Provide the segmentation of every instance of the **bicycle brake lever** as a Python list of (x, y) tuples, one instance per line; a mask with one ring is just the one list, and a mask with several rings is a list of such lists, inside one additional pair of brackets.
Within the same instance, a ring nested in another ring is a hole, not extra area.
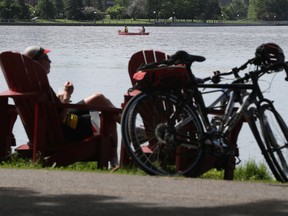
[(284, 62), (286, 63), (283, 63), (283, 67), (286, 73), (285, 81), (288, 81), (288, 64), (287, 66), (288, 62)]

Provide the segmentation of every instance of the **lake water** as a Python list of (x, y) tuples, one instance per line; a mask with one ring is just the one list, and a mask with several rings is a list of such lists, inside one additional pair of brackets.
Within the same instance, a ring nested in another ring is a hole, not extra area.
[[(216, 70), (226, 71), (243, 63), (248, 59), (253, 57), (256, 47), (262, 43), (275, 42), (283, 48), (284, 52), (288, 53), (288, 27), (284, 26), (266, 27), (260, 26), (252, 27), (147, 27), (145, 31), (150, 32), (150, 36), (119, 36), (116, 31), (123, 27), (84, 27), (10, 26), (0, 26), (0, 52), (9, 50), (22, 52), (29, 45), (39, 45), (52, 50), (49, 56), (53, 63), (49, 77), (51, 85), (56, 91), (63, 85), (65, 81), (70, 80), (74, 83), (75, 89), (72, 100), (76, 102), (87, 96), (96, 92), (104, 93), (118, 108), (122, 105), (124, 92), (131, 86), (127, 70), (128, 61), (132, 54), (140, 50), (147, 49), (160, 50), (172, 55), (176, 50), (185, 50), (190, 53), (205, 56), (207, 61), (193, 65), (193, 71), (197, 77), (206, 77)], [(285, 83), (283, 74), (277, 74), (277, 77), (271, 76), (262, 83), (267, 87), (268, 98), (273, 98), (281, 114), (288, 120), (287, 107), (287, 95), (288, 83)], [(240, 158), (244, 161), (252, 158), (258, 161), (263, 161), (261, 154), (246, 124), (240, 134), (239, 140)], [(18, 144), (26, 143), (27, 139), (19, 120), (15, 127), (14, 131)], [(7, 89), (4, 79), (0, 76), (0, 91)], [(139, 27), (130, 27), (129, 31), (138, 31)], [(273, 79), (273, 86), (269, 85)], [(119, 140), (122, 138), (119, 133)]]

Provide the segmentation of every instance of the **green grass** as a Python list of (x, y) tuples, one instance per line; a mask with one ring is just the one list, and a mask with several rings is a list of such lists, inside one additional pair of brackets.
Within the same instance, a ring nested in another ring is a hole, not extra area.
[[(101, 170), (97, 169), (96, 162), (78, 162), (73, 164), (66, 167), (43, 167), (40, 162), (33, 163), (31, 159), (17, 157), (17, 155), (13, 155), (9, 161), (4, 161), (0, 162), (0, 168), (10, 168), (33, 169), (37, 169), (60, 170), (72, 171), (91, 172), (95, 172), (106, 173), (111, 172), (108, 170)], [(257, 164), (255, 161), (251, 160), (241, 165), (237, 166), (234, 175), (234, 181), (241, 181), (264, 182), (271, 182), (275, 183), (276, 181), (270, 174), (268, 168), (263, 164)], [(122, 174), (141, 175), (148, 175), (138, 168), (133, 166), (131, 167), (127, 167), (119, 169), (116, 173)], [(224, 175), (224, 171), (219, 171), (212, 169), (201, 176), (200, 178), (207, 179), (223, 179)]]
[[(114, 19), (106, 18), (102, 20), (80, 20), (82, 21), (64, 19), (46, 20), (42, 19), (30, 20), (12, 20), (9, 22), (14, 23), (28, 24), (59, 25), (57, 24), (66, 25), (120, 25), (118, 26), (127, 25), (153, 25), (155, 24), (160, 25), (167, 24), (169, 25), (173, 23), (172, 19), (160, 19), (156, 21), (154, 16), (154, 18), (146, 19)], [(243, 20), (205, 20), (207, 21), (192, 19), (194, 20), (188, 19), (189, 20), (181, 19), (174, 20), (174, 24), (181, 23), (208, 24), (236, 24), (234, 25), (243, 24), (257, 24), (257, 25), (262, 23), (261, 21)], [(271, 21), (270, 24), (276, 23)]]
[[(97, 169), (97, 163), (92, 161), (93, 162), (77, 162), (68, 166), (62, 167), (44, 167), (40, 161), (36, 162), (33, 162), (31, 158), (26, 158), (18, 157), (18, 155), (17, 154), (13, 154), (9, 159), (10, 160), (0, 161), (0, 168), (11, 168), (32, 169), (37, 169), (58, 170), (76, 171), (91, 172), (99, 172), (103, 173), (111, 171), (104, 169), (106, 170)], [(136, 167), (125, 167), (118, 170), (117, 173), (128, 174), (141, 175), (145, 175), (147, 174)]]
[[(274, 180), (265, 164), (258, 164), (253, 160), (249, 160), (251, 161), (248, 161), (242, 165), (236, 166), (236, 168), (234, 172), (234, 180), (239, 181), (249, 181), (270, 182), (276, 182), (276, 180)], [(217, 179), (223, 179), (224, 175), (224, 171), (218, 171), (213, 169), (206, 173), (201, 176), (202, 178)]]

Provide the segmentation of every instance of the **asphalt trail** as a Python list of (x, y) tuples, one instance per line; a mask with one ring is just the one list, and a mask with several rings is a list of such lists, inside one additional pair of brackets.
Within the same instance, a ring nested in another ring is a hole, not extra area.
[(166, 177), (143, 176), (103, 173), (42, 170), (7, 169), (0, 169), (0, 216), (35, 216), (46, 215), (77, 216), (85, 215), (114, 216), (150, 216), (154, 215), (165, 216), (219, 215), (244, 216), (242, 215), (259, 216), (271, 215), (276, 216), (288, 216), (288, 184), (271, 184), (199, 179)]

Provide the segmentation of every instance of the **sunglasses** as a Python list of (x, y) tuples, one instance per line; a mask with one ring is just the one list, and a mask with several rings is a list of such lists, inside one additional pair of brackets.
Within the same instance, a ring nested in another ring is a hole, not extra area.
[(34, 60), (38, 61), (42, 59), (44, 59), (48, 61), (50, 64), (51, 62), (51, 61), (47, 55), (41, 56), (43, 55), (45, 50), (41, 47), (40, 47), (39, 51), (37, 53), (33, 58)]

